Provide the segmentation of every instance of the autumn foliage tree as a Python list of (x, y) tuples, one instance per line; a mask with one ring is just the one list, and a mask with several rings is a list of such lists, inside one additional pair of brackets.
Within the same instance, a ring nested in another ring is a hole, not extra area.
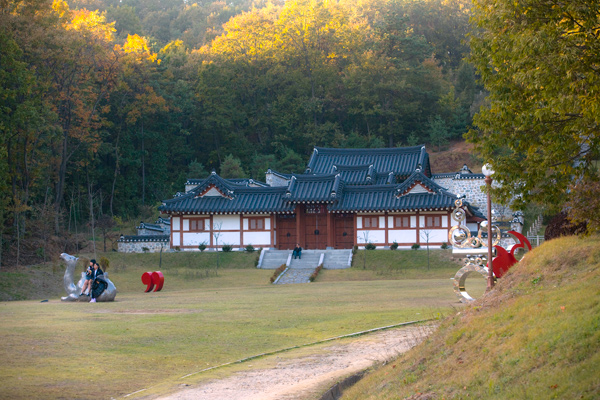
[(135, 218), (181, 189), (188, 178), (203, 178), (211, 169), (236, 178), (247, 174), (261, 181), (267, 168), (286, 173), (301, 172), (314, 146), (359, 147), (399, 146), (455, 138), (462, 134), (470, 122), (468, 113), (476, 88), (473, 71), (461, 61), (466, 50), (460, 39), (466, 30), (469, 7), (467, 0), (409, 0), (324, 1), (318, 0), (199, 2), (127, 0), (14, 0), (0, 4), (0, 265), (32, 262), (63, 251), (78, 251), (93, 234), (99, 217)]

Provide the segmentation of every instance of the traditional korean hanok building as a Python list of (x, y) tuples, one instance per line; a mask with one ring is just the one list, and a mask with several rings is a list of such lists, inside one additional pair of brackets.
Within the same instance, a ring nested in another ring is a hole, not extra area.
[[(305, 249), (346, 249), (371, 243), (379, 247), (387, 247), (395, 243), (402, 247), (410, 247), (414, 244), (442, 245), (448, 241), (448, 233), (453, 223), (451, 215), (457, 195), (449, 192), (433, 180), (428, 155), (424, 146), (402, 148), (370, 149), (345, 149), (315, 148), (304, 174), (282, 174), (269, 170), (267, 174), (267, 184), (223, 179), (213, 172), (207, 179), (188, 181), (189, 189), (186, 193), (164, 201), (160, 211), (171, 216), (171, 248), (197, 250), (201, 243), (210, 248), (220, 248), (227, 244), (239, 249), (246, 246), (291, 249), (298, 243)], [(470, 222), (476, 223), (484, 218), (470, 205), (467, 210)]]

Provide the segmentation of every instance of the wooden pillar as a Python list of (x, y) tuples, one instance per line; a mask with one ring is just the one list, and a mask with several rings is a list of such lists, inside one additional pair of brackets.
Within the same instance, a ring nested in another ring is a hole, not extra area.
[(295, 209), (296, 215), (296, 234), (297, 242), (301, 247), (305, 248), (304, 225), (304, 221), (305, 217), (302, 205), (298, 204)]
[(211, 213), (209, 223), (210, 227), (209, 231), (210, 241), (210, 246), (212, 249), (214, 245), (213, 236), (213, 216)]
[(385, 246), (389, 246), (389, 238), (388, 236), (389, 232), (388, 213), (389, 212), (385, 212), (384, 215), (385, 220), (384, 224), (385, 230)]
[(357, 214), (355, 213), (353, 214), (354, 232), (354, 239), (353, 237), (354, 246), (356, 246), (358, 245), (357, 238), (358, 227), (357, 226)]
[(180, 217), (180, 228), (179, 233), (180, 235), (180, 239), (179, 243), (180, 243), (179, 247), (182, 248), (184, 244), (183, 241), (183, 230), (184, 232), (183, 223), (183, 214), (181, 214)]
[(420, 245), (420, 212), (418, 211), (416, 211), (416, 222), (417, 226), (416, 235), (416, 243)]
[(271, 240), (270, 247), (275, 248), (276, 248), (275, 237), (275, 224), (276, 218), (275, 214), (271, 214), (270, 217), (271, 221), (270, 222), (270, 236)]
[(244, 229), (243, 218), (243, 214), (240, 213), (239, 218), (240, 216), (240, 247), (243, 248), (244, 246), (243, 237)]

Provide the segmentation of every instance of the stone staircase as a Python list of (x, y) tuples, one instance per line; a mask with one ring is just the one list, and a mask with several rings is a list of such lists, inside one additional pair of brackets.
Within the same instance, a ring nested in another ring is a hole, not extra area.
[(278, 284), (303, 283), (308, 283), (310, 276), (317, 267), (322, 263), (324, 268), (329, 269), (336, 269), (349, 268), (351, 264), (352, 254), (352, 250), (302, 250), (302, 259), (292, 259), (292, 250), (263, 250), (259, 262), (258, 268), (271, 269), (275, 269), (284, 264), (289, 268), (274, 282)]
[(263, 250), (259, 261), (258, 268), (269, 269), (275, 269), (284, 264), (294, 268), (317, 268), (322, 255), (324, 268), (329, 269), (342, 269), (351, 267), (352, 255), (351, 249), (345, 250), (334, 250), (330, 249), (326, 250), (302, 250), (302, 259), (291, 259), (292, 250)]

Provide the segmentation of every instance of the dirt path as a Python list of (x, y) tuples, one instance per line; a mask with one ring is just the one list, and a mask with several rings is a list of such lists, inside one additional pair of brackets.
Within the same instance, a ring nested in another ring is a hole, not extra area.
[(391, 329), (337, 342), (327, 346), (297, 357), (288, 354), (275, 356), (275, 366), (271, 368), (255, 369), (239, 372), (226, 378), (211, 381), (194, 387), (190, 387), (166, 397), (161, 397), (162, 400), (185, 400), (189, 399), (218, 400), (301, 400), (318, 399), (322, 393), (341, 379), (367, 369), (375, 363), (382, 363), (413, 347), (431, 332), (432, 327), (422, 326), (415, 326), (405, 328)]

